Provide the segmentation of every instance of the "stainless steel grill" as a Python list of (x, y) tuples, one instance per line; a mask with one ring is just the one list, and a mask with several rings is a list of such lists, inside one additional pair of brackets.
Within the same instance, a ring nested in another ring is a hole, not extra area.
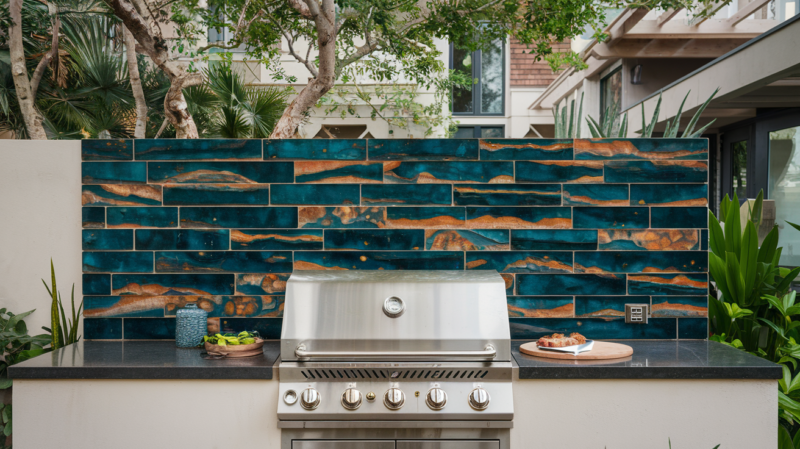
[(463, 447), (508, 448), (508, 431), (513, 421), (512, 370), (509, 327), (504, 281), (496, 271), (343, 271), (302, 271), (293, 273), (287, 284), (279, 368), (280, 392), (278, 411), (284, 448), (309, 448), (342, 447), (339, 443), (349, 442), (365, 449), (382, 447), (427, 448)]

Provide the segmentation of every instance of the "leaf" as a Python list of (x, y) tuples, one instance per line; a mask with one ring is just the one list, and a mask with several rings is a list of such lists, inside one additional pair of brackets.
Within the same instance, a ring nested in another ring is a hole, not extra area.
[(728, 210), (728, 214), (725, 218), (725, 229), (726, 251), (739, 255), (741, 250), (741, 238), (742, 234), (740, 222), (740, 209), (737, 195), (734, 193), (732, 203)]
[[(719, 91), (721, 89), (718, 87), (712, 94), (700, 107), (695, 113), (692, 119), (691, 119), (684, 132), (683, 137), (688, 137), (692, 135), (694, 128), (700, 117), (705, 109)], [(687, 95), (688, 98), (688, 92)]]
[[(762, 222), (763, 208), (763, 200), (764, 192), (762, 188), (759, 192), (755, 201), (750, 209), (750, 222), (752, 222), (757, 231)], [(749, 201), (748, 204), (749, 207)]]
[(793, 444), (792, 439), (787, 429), (783, 426), (779, 424), (778, 437), (778, 449), (795, 449)]
[(796, 449), (800, 449), (800, 431), (799, 431), (797, 432), (796, 432), (793, 438), (793, 448)]
[(758, 318), (759, 321), (765, 324), (773, 330), (782, 338), (785, 340), (788, 340), (785, 336), (784, 330), (776, 325), (776, 324), (770, 321), (763, 318)]
[(787, 223), (797, 230), (800, 231), (800, 225), (787, 221)]
[(775, 287), (778, 292), (782, 293), (788, 289), (800, 272), (800, 267), (796, 267), (790, 271), (787, 275), (783, 277), (782, 281)]
[(566, 136), (569, 138), (580, 138), (581, 136), (581, 124), (582, 120), (581, 119), (583, 111), (584, 92), (581, 92), (581, 96), (578, 115), (576, 119), (576, 130), (575, 134), (571, 136)]
[(745, 300), (744, 281), (740, 268), (739, 262), (736, 257), (732, 252), (727, 252), (726, 267), (725, 271), (727, 286), (731, 296), (729, 300), (738, 304), (743, 305)]
[(709, 253), (709, 271), (713, 280), (715, 281), (717, 288), (722, 294), (723, 298), (728, 301), (735, 301), (729, 288), (728, 287), (727, 273), (726, 266), (726, 261), (713, 253)]
[(756, 277), (758, 253), (758, 237), (756, 229), (752, 222), (748, 221), (745, 226), (745, 231), (742, 239), (740, 260), (744, 282), (744, 294), (746, 298), (749, 298), (754, 288)]
[(762, 263), (771, 263), (773, 259), (775, 252), (777, 248), (778, 240), (778, 227), (774, 227), (767, 235), (764, 239), (759, 250), (758, 261)]
[(592, 135), (592, 137), (597, 138), (603, 137), (601, 134), (599, 129), (600, 127), (597, 123), (591, 116), (587, 116), (587, 124)]
[(12, 379), (7, 378), (3, 378), (1, 379), (0, 380), (0, 390), (4, 390), (9, 388), (11, 387), (13, 382)]
[(726, 256), (725, 253), (726, 249), (725, 245), (725, 237), (719, 222), (716, 218), (711, 210), (709, 210), (709, 216), (708, 220), (709, 226), (709, 249), (716, 255), (724, 260)]

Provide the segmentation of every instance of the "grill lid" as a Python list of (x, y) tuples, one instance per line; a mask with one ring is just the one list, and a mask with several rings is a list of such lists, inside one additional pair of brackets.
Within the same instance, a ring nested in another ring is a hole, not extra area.
[(504, 279), (495, 271), (295, 271), (287, 282), (280, 357), (287, 361), (510, 361), (510, 336)]

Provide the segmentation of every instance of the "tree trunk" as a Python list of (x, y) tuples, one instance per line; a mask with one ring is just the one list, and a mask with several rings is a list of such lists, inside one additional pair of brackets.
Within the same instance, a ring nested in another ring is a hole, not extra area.
[(12, 72), (17, 98), (29, 137), (35, 140), (46, 140), (47, 138), (43, 125), (43, 118), (35, 106), (35, 99), (32, 94), (26, 66), (23, 43), (22, 26), (22, 0), (10, 0), (9, 6), (10, 18), (12, 22), (9, 31), (9, 43)]
[(142, 139), (146, 137), (146, 126), (148, 110), (141, 82), (135, 48), (136, 43), (134, 38), (130, 31), (123, 24), (122, 28), (125, 45), (130, 82), (135, 102), (136, 112), (136, 118), (134, 134), (134, 138)]
[(187, 104), (182, 92), (183, 88), (201, 84), (203, 80), (201, 75), (196, 73), (187, 73), (177, 62), (170, 59), (167, 44), (160, 36), (154, 36), (151, 30), (158, 27), (150, 17), (147, 6), (143, 0), (136, 0), (140, 5), (139, 9), (127, 0), (105, 0), (125, 26), (159, 69), (169, 78), (171, 85), (164, 102), (165, 115), (176, 130), (176, 138), (199, 138), (197, 128), (187, 109)]
[(59, 43), (60, 19), (58, 15), (57, 6), (53, 3), (48, 3), (48, 9), (51, 16), (52, 36), (50, 51), (45, 54), (40, 61), (31, 78), (30, 84), (31, 88), (31, 97), (35, 99), (37, 95), (39, 85), (47, 67), (52, 65), (53, 75), (54, 80), (58, 80), (59, 75), (58, 71), (59, 63)]
[(335, 9), (333, 0), (323, 0), (321, 11), (315, 11), (316, 0), (310, 0), (306, 3), (314, 16), (314, 21), (318, 32), (319, 62), (318, 75), (309, 82), (285, 110), (270, 136), (271, 139), (285, 139), (293, 137), (306, 112), (318, 102), (322, 96), (334, 86), (335, 77), (336, 49)]

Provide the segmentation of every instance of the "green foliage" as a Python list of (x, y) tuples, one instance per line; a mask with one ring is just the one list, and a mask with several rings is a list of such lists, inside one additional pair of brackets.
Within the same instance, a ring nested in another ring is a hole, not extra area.
[(555, 138), (581, 138), (581, 125), (583, 110), (583, 104), (584, 94), (582, 91), (579, 103), (577, 117), (575, 114), (575, 100), (571, 100), (569, 114), (567, 115), (565, 110), (566, 106), (565, 104), (559, 112), (558, 107), (554, 107), (553, 111), (555, 127)]
[[(800, 376), (797, 362), (800, 357), (800, 318), (800, 304), (796, 304), (796, 292), (790, 290), (791, 285), (800, 273), (800, 268), (790, 269), (778, 266), (782, 249), (778, 247), (778, 228), (774, 227), (759, 246), (757, 231), (760, 224), (763, 204), (763, 192), (761, 192), (750, 209), (750, 218), (741, 226), (739, 201), (735, 194), (732, 200), (726, 195), (721, 204), (720, 216), (724, 218), (723, 224), (709, 210), (709, 271), (722, 297), (709, 296), (709, 323), (713, 334), (711, 339), (783, 365), (784, 375), (779, 387), (779, 414), (782, 424), (779, 438), (785, 441), (789, 434), (787, 430), (800, 421)], [(800, 442), (799, 431), (794, 438)]]
[(57, 290), (56, 277), (52, 260), (51, 258), (51, 286), (48, 286), (46, 282), (42, 279), (44, 285), (52, 299), (51, 310), (51, 328), (47, 329), (52, 333), (51, 349), (57, 349), (72, 344), (80, 340), (78, 334), (79, 326), (78, 326), (83, 304), (82, 300), (76, 312), (75, 306), (74, 283), (72, 287), (71, 302), (71, 317), (68, 319), (65, 313), (60, 294)]
[[(30, 336), (24, 318), (35, 312), (33, 310), (17, 315), (15, 315), (4, 308), (0, 310), (0, 347), (2, 347), (2, 356), (0, 360), (0, 390), (8, 390), (12, 385), (12, 380), (8, 378), (8, 367), (42, 354), (48, 351), (45, 347), (50, 341), (50, 336), (46, 334)], [(0, 404), (0, 444), (6, 448), (7, 438), (12, 434), (12, 405), (8, 404)]]
[(627, 137), (627, 112), (623, 116), (619, 116), (620, 104), (615, 102), (605, 109), (604, 113), (602, 123), (598, 123), (595, 119), (590, 116), (587, 117), (587, 122), (593, 138), (623, 138)]

